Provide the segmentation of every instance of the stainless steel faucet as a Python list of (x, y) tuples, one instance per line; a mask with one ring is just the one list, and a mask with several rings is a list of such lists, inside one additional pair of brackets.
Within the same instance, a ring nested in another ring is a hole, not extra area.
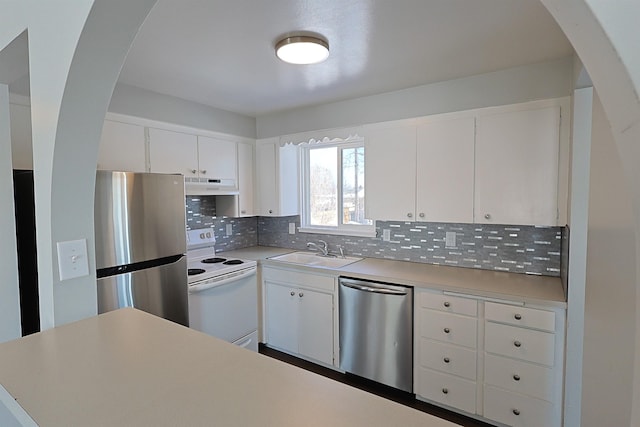
[(318, 243), (313, 242), (309, 242), (306, 244), (307, 248), (312, 249), (312, 248), (317, 251), (323, 256), (329, 256), (328, 244), (326, 241), (322, 240), (318, 240)]

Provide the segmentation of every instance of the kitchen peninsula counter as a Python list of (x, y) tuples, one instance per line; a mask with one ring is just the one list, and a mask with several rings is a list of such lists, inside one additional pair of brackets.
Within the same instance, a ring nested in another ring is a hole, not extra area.
[(340, 268), (333, 269), (303, 266), (267, 259), (271, 257), (295, 251), (291, 249), (256, 246), (225, 253), (233, 256), (257, 260), (266, 265), (293, 268), (364, 279), (394, 283), (422, 288), (440, 290), (489, 298), (517, 300), (532, 304), (542, 304), (566, 308), (566, 297), (560, 277), (531, 275), (458, 267), (384, 259), (366, 258)]
[(40, 426), (112, 426), (116, 425), (191, 426), (207, 425), (234, 426), (386, 426), (393, 425), (447, 427), (455, 424), (256, 353), (241, 348), (179, 325), (128, 307), (9, 342), (0, 344), (0, 382), (9, 393)]

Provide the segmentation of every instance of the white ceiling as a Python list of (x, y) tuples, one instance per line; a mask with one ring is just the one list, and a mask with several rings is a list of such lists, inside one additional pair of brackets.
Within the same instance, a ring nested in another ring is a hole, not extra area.
[[(142, 27), (130, 51), (120, 75), (119, 82), (253, 117), (274, 112), (390, 91), (563, 57), (573, 53), (571, 45), (539, 0), (158, 0)], [(273, 47), (280, 38), (294, 31), (319, 32), (329, 40), (330, 58), (321, 64), (298, 66), (283, 63), (276, 58)], [(28, 75), (13, 84), (17, 92), (28, 91)]]
[[(145, 22), (132, 47), (121, 74), (120, 82), (251, 116), (389, 91), (563, 57), (572, 53), (571, 45), (539, 0), (159, 0)], [(323, 34), (330, 43), (331, 54), (327, 61), (317, 65), (296, 66), (279, 62), (272, 47), (285, 34), (293, 31), (309, 31)]]

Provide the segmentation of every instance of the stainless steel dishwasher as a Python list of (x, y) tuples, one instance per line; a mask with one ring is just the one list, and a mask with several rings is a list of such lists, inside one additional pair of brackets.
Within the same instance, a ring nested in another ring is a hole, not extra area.
[(340, 368), (346, 372), (361, 376), (409, 392), (413, 392), (413, 288), (377, 282), (340, 277), (339, 282), (339, 322)]

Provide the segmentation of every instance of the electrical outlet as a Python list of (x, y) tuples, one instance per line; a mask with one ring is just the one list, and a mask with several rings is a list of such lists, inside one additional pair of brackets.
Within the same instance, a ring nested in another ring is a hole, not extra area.
[(295, 224), (296, 223), (289, 223), (289, 234), (294, 234), (296, 233)]
[(390, 229), (383, 229), (383, 241), (390, 241)]
[(446, 232), (445, 243), (445, 247), (456, 247), (456, 233), (454, 232)]
[(226, 236), (231, 236), (233, 233), (233, 228), (232, 224), (226, 224)]

